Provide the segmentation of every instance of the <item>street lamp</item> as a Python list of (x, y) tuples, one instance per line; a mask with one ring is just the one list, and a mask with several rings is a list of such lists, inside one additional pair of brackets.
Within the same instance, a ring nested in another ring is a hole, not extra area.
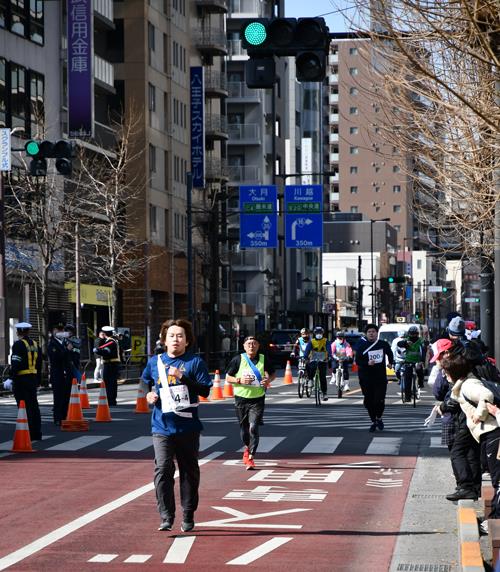
[(371, 263), (371, 294), (372, 298), (371, 305), (371, 314), (372, 322), (376, 321), (375, 320), (375, 288), (374, 265), (374, 261), (373, 238), (373, 224), (377, 222), (385, 222), (390, 221), (389, 217), (378, 219), (370, 219), (370, 241)]

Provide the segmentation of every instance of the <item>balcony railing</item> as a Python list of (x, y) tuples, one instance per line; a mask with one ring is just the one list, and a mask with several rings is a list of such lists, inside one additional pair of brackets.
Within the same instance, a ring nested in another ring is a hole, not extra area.
[(329, 136), (329, 144), (336, 143), (339, 141), (339, 134), (337, 133), (330, 133)]
[(237, 56), (247, 56), (247, 50), (243, 49), (241, 40), (228, 40), (227, 45), (228, 50), (228, 54), (230, 57)]
[(238, 16), (242, 15), (254, 17), (261, 17), (265, 16), (263, 7), (263, 3), (259, 0), (230, 0), (230, 11), (232, 16), (238, 15)]
[(213, 139), (228, 139), (227, 126), (227, 121), (226, 117), (216, 114), (208, 114), (205, 119), (205, 128), (206, 136)]
[(329, 94), (329, 104), (332, 105), (338, 103), (339, 99), (339, 94), (337, 93), (333, 93)]
[(96, 55), (94, 55), (94, 77), (114, 89), (114, 69), (112, 64)]
[(228, 52), (226, 35), (223, 30), (210, 28), (206, 29), (199, 29), (194, 30), (194, 39), (197, 49), (213, 55), (226, 55)]
[(329, 85), (334, 85), (338, 84), (338, 74), (330, 74), (328, 77), (328, 81)]
[(233, 268), (233, 270), (237, 267), (242, 267), (246, 270), (252, 271), (260, 271), (264, 269), (261, 263), (261, 256), (259, 252), (252, 250), (242, 250), (238, 252), (230, 252), (230, 263)]
[(331, 65), (338, 63), (338, 53), (334, 54), (329, 54), (328, 59), (328, 63)]
[(330, 153), (329, 155), (329, 159), (330, 163), (337, 163), (339, 160), (339, 153)]
[(332, 113), (330, 114), (329, 115), (329, 122), (330, 124), (334, 124), (338, 123), (339, 119), (339, 114), (337, 113)]
[(260, 130), (259, 125), (255, 124), (228, 124), (228, 131), (230, 142), (248, 142), (252, 141), (259, 145), (260, 141)]
[(212, 182), (219, 181), (228, 180), (229, 176), (228, 171), (227, 161), (219, 158), (213, 158), (209, 157), (206, 159), (205, 170), (205, 176), (206, 180)]
[(197, 6), (204, 9), (205, 11), (213, 13), (227, 13), (228, 9), (228, 0), (195, 0)]
[(113, 8), (113, 0), (94, 0), (94, 9), (97, 13), (101, 15), (107, 19), (111, 22), (113, 22), (113, 17), (114, 13)]
[(236, 183), (247, 183), (252, 184), (256, 183), (260, 181), (260, 169), (257, 165), (239, 166), (233, 166), (229, 165), (229, 181)]
[(246, 83), (242, 82), (228, 82), (228, 86), (229, 98), (236, 99), (252, 99), (257, 101), (261, 101), (262, 97), (262, 90), (258, 89), (252, 89), (247, 87)]
[(213, 70), (207, 67), (205, 73), (205, 93), (228, 93), (228, 84), (226, 74), (221, 72), (217, 70)]

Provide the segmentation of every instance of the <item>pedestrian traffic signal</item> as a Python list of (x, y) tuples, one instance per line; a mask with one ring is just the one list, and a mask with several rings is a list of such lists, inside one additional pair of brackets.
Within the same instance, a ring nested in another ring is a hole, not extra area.
[[(328, 53), (330, 40), (329, 31), (323, 18), (280, 18), (268, 19), (260, 18), (246, 21), (241, 31), (242, 45), (247, 51), (250, 59), (246, 66), (247, 78), (247, 86), (252, 87), (248, 82), (255, 79), (255, 64), (249, 63), (253, 60), (271, 60), (276, 56), (294, 56), (296, 65), (296, 77), (298, 81), (307, 81), (318, 82), (324, 79), (326, 72), (326, 57)], [(261, 70), (270, 70), (272, 64), (260, 62)], [(267, 77), (270, 84), (264, 87), (272, 87), (275, 80), (269, 73)]]
[(75, 144), (73, 141), (61, 139), (54, 143), (48, 140), (40, 141), (34, 140), (30, 140), (25, 143), (25, 150), (27, 155), (31, 158), (30, 167), (30, 174), (33, 176), (46, 176), (47, 172), (47, 158), (56, 158), (56, 168), (59, 173), (65, 176), (70, 176), (72, 171), (72, 159), (75, 155)]
[(396, 283), (405, 283), (406, 281), (406, 277), (404, 276), (389, 276), (388, 279), (389, 284)]

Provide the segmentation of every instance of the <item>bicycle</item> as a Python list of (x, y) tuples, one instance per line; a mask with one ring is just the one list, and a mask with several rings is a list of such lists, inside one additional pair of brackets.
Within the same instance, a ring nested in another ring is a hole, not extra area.
[(310, 397), (310, 393), (307, 392), (308, 386), (308, 378), (306, 369), (306, 365), (307, 361), (305, 357), (301, 356), (298, 363), (298, 385), (297, 389), (299, 398), (303, 397), (305, 391), (307, 397)]
[(338, 359), (337, 366), (335, 372), (335, 384), (337, 388), (337, 396), (339, 399), (342, 398), (345, 385), (344, 374), (344, 369), (343, 365), (345, 360)]
[(315, 370), (314, 375), (312, 381), (309, 375), (306, 382), (306, 393), (307, 397), (310, 397), (312, 392), (314, 392), (315, 401), (315, 405), (320, 407), (321, 403), (321, 398), (322, 394), (321, 390), (319, 369), (317, 360), (311, 362)]
[(410, 363), (405, 362), (401, 367), (401, 394), (402, 402), (405, 403), (406, 401), (406, 394), (405, 390), (407, 383), (411, 383), (411, 396), (410, 401), (413, 401), (413, 407), (416, 407), (416, 402), (420, 397), (420, 390), (417, 386), (416, 382), (417, 378), (415, 367), (416, 364)]

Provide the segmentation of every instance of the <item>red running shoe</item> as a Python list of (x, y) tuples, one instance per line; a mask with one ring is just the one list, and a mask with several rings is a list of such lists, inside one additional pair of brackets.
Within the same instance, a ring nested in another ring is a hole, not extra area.
[(245, 465), (247, 465), (249, 457), (249, 450), (246, 446), (243, 455), (242, 460)]
[(254, 470), (256, 467), (255, 463), (253, 458), (249, 458), (246, 464), (246, 470)]

